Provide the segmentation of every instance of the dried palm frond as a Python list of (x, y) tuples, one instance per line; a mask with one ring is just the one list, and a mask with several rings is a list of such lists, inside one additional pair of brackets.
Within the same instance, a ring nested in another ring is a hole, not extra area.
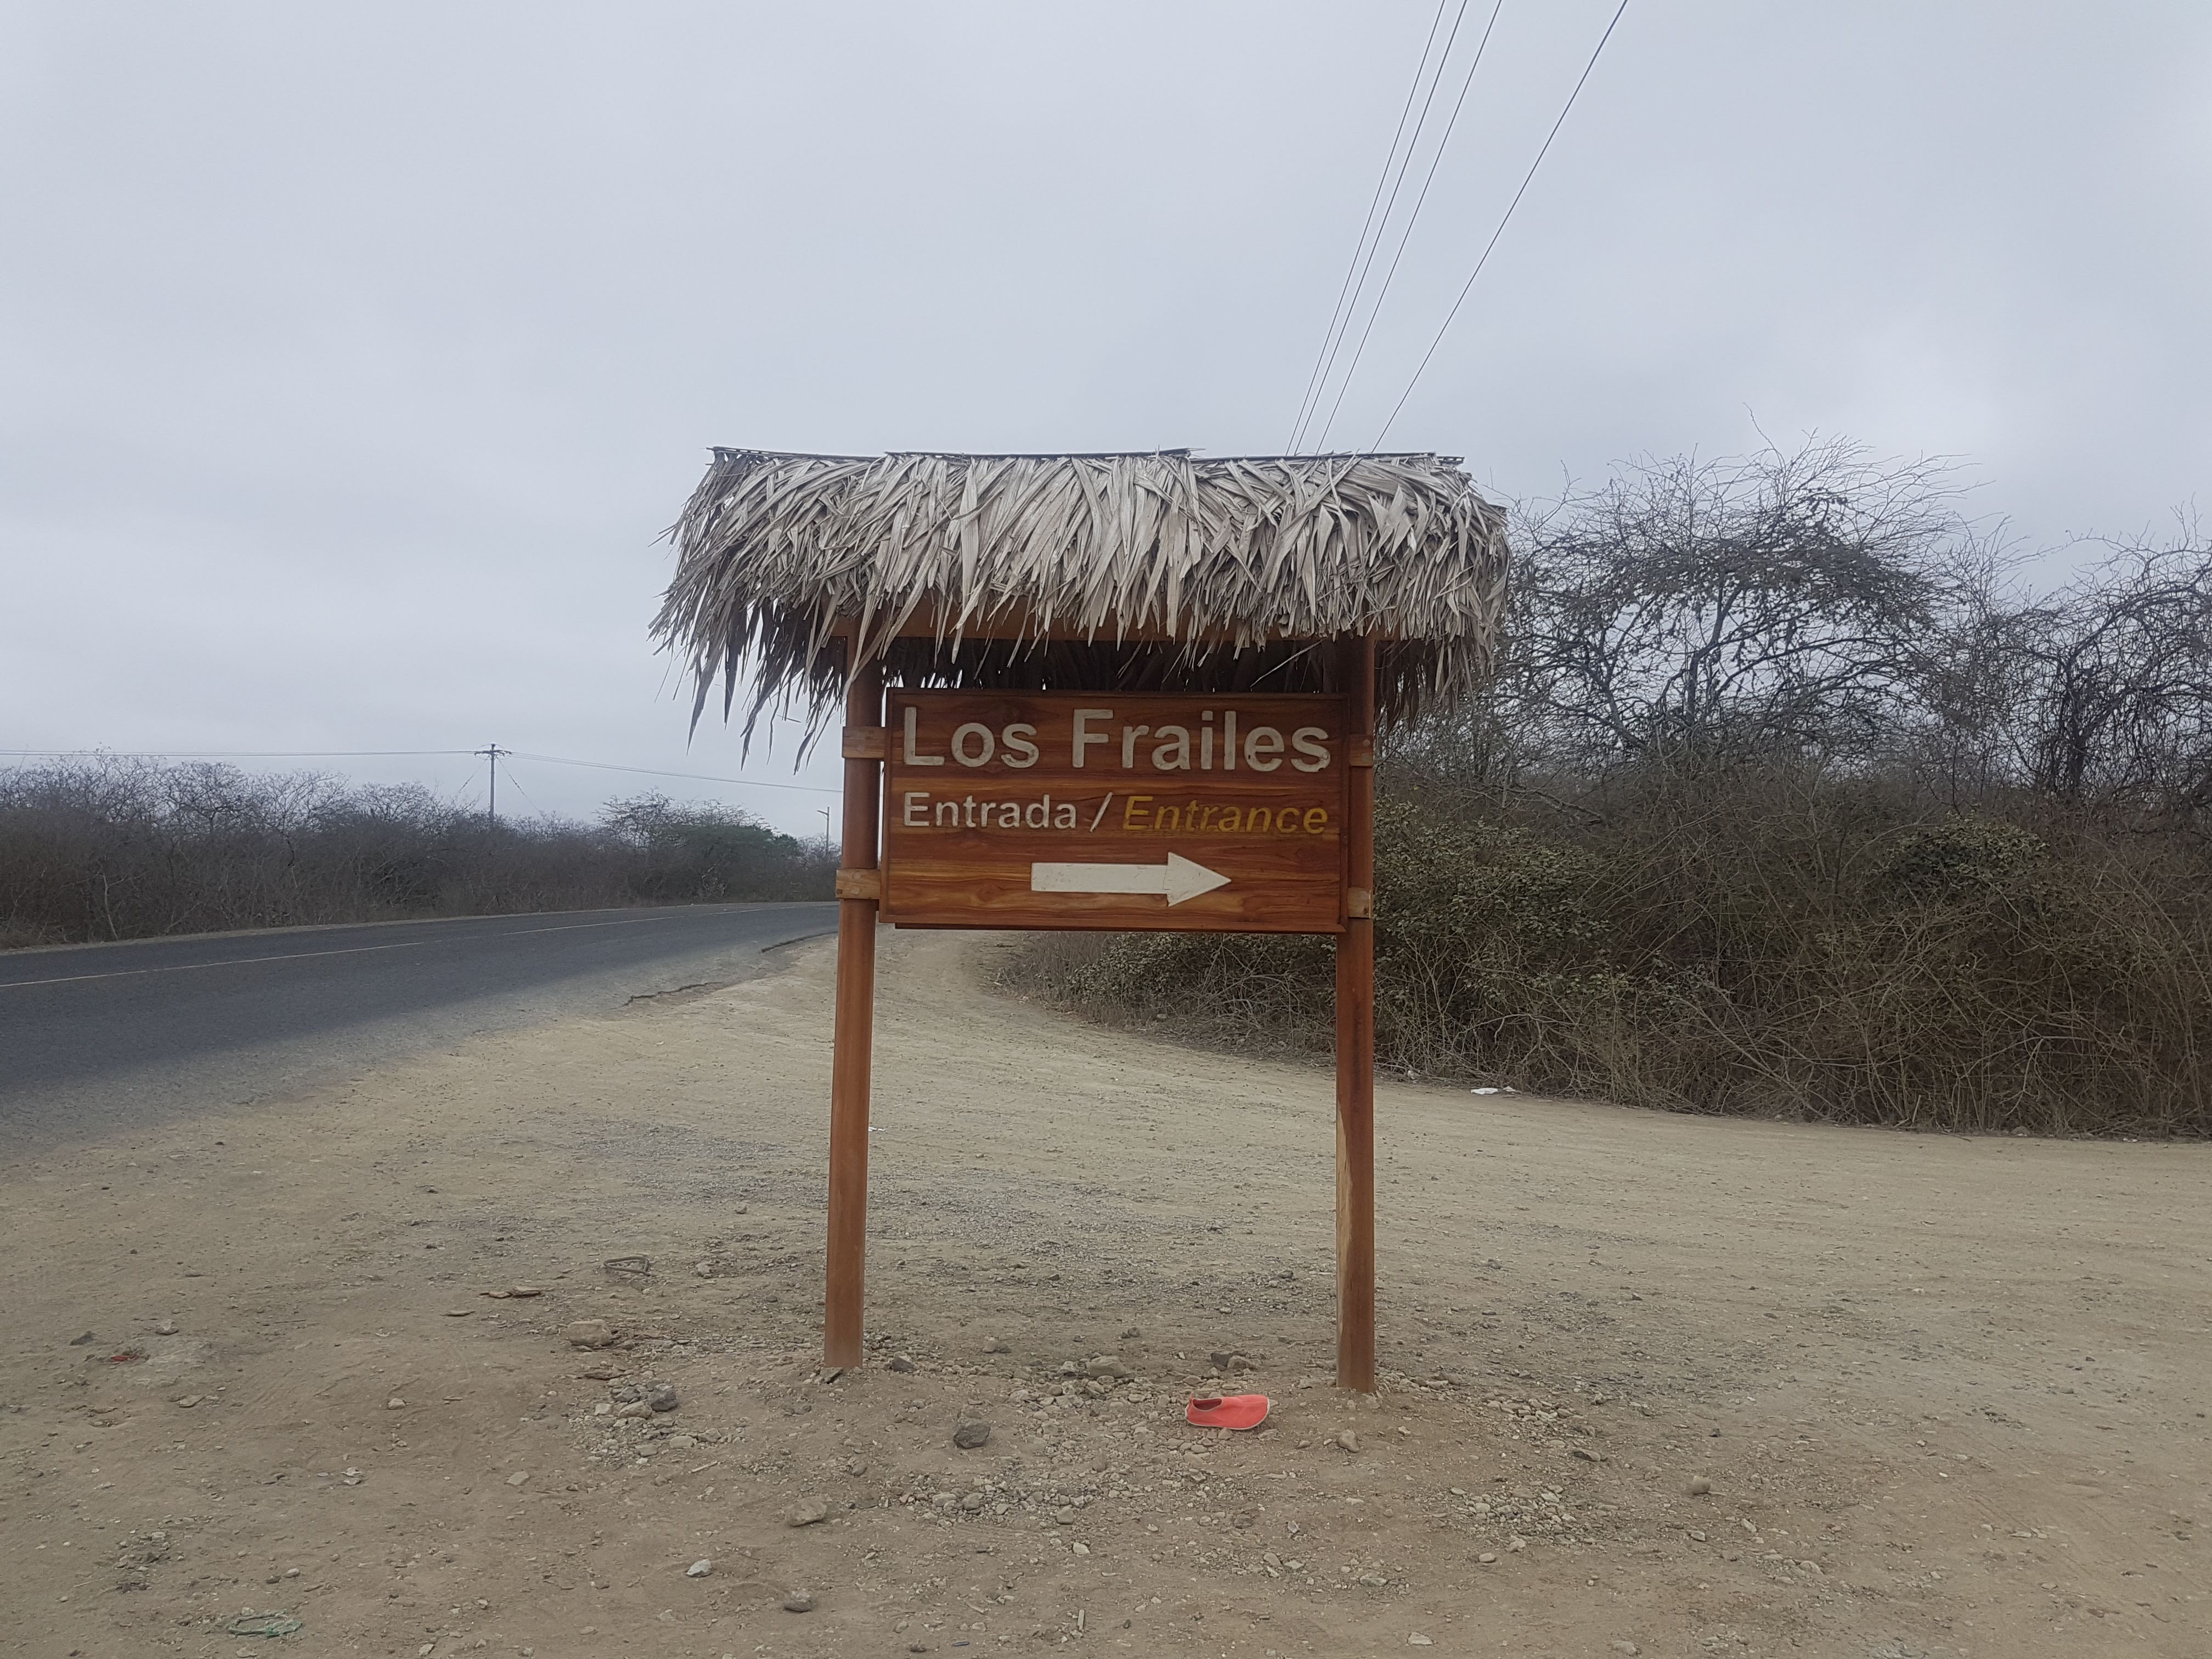
[(1478, 496), (1455, 458), (1421, 454), (1195, 459), (1185, 451), (1116, 454), (830, 456), (720, 449), (672, 532), (679, 558), (653, 629), (663, 647), (682, 653), (696, 684), (694, 724), (719, 679), (727, 716), (742, 675), (752, 686), (745, 737), (769, 704), (804, 708), (811, 735), (830, 723), (842, 697), (848, 661), (880, 657), (894, 685), (1205, 690), (1326, 689), (1332, 654), (1314, 646), (1347, 633), (1376, 636), (1386, 721), (1464, 696), (1487, 672), (1507, 563), (1503, 513)]

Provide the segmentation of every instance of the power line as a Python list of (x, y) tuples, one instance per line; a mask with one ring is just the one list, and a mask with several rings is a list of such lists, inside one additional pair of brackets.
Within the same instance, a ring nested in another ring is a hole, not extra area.
[[(483, 756), (484, 750), (310, 751), (132, 751), (103, 749), (76, 749), (57, 750), (0, 750), (0, 757), (23, 758), (70, 758), (85, 757), (165, 760), (193, 759), (347, 757), (412, 757)], [(635, 774), (739, 785), (750, 787), (839, 795), (841, 788), (638, 767), (501, 749), (501, 758), (521, 757), (545, 763)]]
[[(1370, 244), (1334, 342), (1328, 350), (1320, 381), (1323, 391), (1326, 387), (1370, 274), (1382, 240), (1419, 144), (1445, 67), (1470, 0), (1462, 0), (1429, 84), (1428, 89), (1393, 180), (1373, 241)], [(1318, 409), (1318, 398), (1301, 424), (1302, 429)]]
[(507, 757), (510, 761), (507, 775), (510, 786), (520, 794), (532, 811), (542, 817), (545, 816), (544, 809), (540, 806), (522, 785), (517, 774), (512, 765), (513, 751), (501, 750), (501, 753)]
[(1468, 296), (1563, 125), (1628, 5), (1629, 0), (1621, 1), (1522, 182), (1462, 288), (1371, 447), (1379, 449)]
[(628, 766), (520, 751), (504, 751), (511, 755), (534, 761), (642, 775), (745, 785), (755, 787), (789, 790), (836, 795), (843, 793), (841, 788), (780, 782)]
[(264, 758), (319, 758), (386, 757), (454, 757), (483, 752), (467, 750), (312, 751), (130, 751), (99, 748), (57, 750), (0, 750), (0, 755), (23, 757), (68, 757), (108, 755), (125, 758), (162, 759)]
[(1324, 362), (1338, 334), (1338, 324), (1375, 220), (1376, 207), (1381, 203), (1409, 115), (1420, 88), (1436, 35), (1450, 0), (1440, 0), (1380, 173), (1363, 225), (1324, 334), (1324, 338), (1285, 447), (1286, 453), (1295, 453), (1310, 404), (1317, 399), (1319, 388), (1324, 382)]
[(1501, 11), (1504, 0), (1497, 0), (1446, 125), (1431, 161), (1421, 190), (1405, 224), (1396, 250), (1370, 308), (1364, 329), (1350, 363), (1339, 383), (1336, 397), (1316, 446), (1317, 451), (1326, 451), (1328, 435), (1364, 353), (1451, 137)]

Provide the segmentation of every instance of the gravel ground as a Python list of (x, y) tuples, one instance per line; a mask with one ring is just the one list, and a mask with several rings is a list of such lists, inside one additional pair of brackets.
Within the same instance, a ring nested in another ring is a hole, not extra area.
[[(1247, 1656), (1382, 1653), (1929, 1656), (2212, 1652), (2206, 1547), (2212, 1149), (1948, 1138), (1660, 1116), (1584, 1103), (1380, 1086), (1382, 1390), (1366, 1400), (1331, 1389), (1332, 1093), (1325, 1073), (1190, 1051), (1072, 1022), (986, 988), (1000, 942), (886, 934), (878, 1033), (868, 1362), (833, 1377), (817, 1361), (830, 952), (811, 945), (780, 976), (479, 1039), (298, 1097), (71, 1145), (0, 1174), (0, 1608), (9, 1654), (836, 1655), (1109, 1650)], [(1225, 1387), (1270, 1395), (1269, 1426), (1249, 1435), (1188, 1427), (1183, 1399)], [(301, 1627), (275, 1640), (241, 1633), (272, 1612)]]

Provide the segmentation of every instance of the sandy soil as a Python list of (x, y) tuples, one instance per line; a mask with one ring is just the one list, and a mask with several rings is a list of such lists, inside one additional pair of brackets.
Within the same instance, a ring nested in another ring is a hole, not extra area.
[[(1331, 1088), (1325, 1074), (1195, 1053), (1077, 1024), (982, 989), (992, 941), (887, 934), (879, 1035), (869, 1364), (833, 1382), (816, 1367), (830, 953), (814, 944), (780, 977), (474, 1042), (309, 1096), (126, 1139), (91, 1139), (0, 1176), (0, 1649), (10, 1654), (834, 1655), (1066, 1651), (1322, 1654), (2014, 1656), (2212, 1653), (2212, 1564), (2206, 1547), (2212, 1148), (1943, 1138), (1668, 1117), (1571, 1103), (1386, 1085), (1379, 1092), (1384, 1390), (1369, 1401), (1330, 1388)], [(1235, 1437), (1180, 1420), (1222, 1354), (1276, 1402), (1269, 1431)], [(303, 1624), (278, 1641), (230, 1633), (234, 1619), (276, 1610)], [(605, 1321), (619, 1345), (586, 1351), (563, 1332)], [(663, 1382), (676, 1410), (619, 1414)], [(994, 1425), (979, 1450), (951, 1443), (966, 1419)], [(642, 1279), (600, 1266), (630, 1254), (652, 1259)]]

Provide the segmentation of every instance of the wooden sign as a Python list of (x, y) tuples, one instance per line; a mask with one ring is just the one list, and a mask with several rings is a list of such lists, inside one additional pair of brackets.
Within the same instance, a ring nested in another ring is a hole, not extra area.
[(1340, 933), (1346, 923), (1345, 833), (1351, 753), (1346, 698), (1316, 695), (1208, 696), (967, 690), (892, 692), (886, 715), (882, 917), (901, 926), (1050, 929), (1144, 929)]
[(1336, 934), (1338, 1384), (1368, 1393), (1375, 1389), (1373, 763), (1376, 680), (1376, 641), (1352, 635), (1337, 641), (1337, 679), (1348, 696), (1205, 696), (1075, 692), (916, 692), (884, 695), (880, 659), (853, 664), (847, 684), (846, 770), (832, 1071), (823, 1351), (827, 1365), (856, 1366), (861, 1357), (875, 957), (878, 920), (921, 927), (1304, 931)]

